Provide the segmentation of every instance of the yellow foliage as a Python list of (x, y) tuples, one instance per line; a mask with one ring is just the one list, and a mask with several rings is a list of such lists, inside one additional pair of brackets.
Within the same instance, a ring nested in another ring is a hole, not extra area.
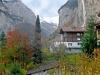
[(93, 53), (94, 54), (93, 57), (90, 57), (84, 53), (80, 54), (77, 58), (77, 61), (75, 62), (69, 61), (71, 60), (61, 59), (59, 61), (59, 66), (57, 70), (59, 70), (59, 75), (100, 75), (100, 49), (98, 48), (99, 49), (95, 49)]
[(52, 55), (51, 54), (50, 50), (49, 50), (45, 48), (43, 49), (42, 50), (43, 55), (48, 56)]
[(100, 49), (95, 49), (93, 53), (94, 55), (94, 57), (92, 58), (88, 57), (86, 54), (82, 54), (79, 58), (79, 61), (77, 63), (77, 71), (78, 71), (77, 75), (100, 75)]

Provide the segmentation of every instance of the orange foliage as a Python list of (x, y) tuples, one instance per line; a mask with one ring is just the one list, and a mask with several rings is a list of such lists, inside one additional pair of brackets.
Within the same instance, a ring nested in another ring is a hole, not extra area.
[(19, 46), (26, 45), (28, 43), (28, 39), (25, 34), (22, 33), (16, 29), (12, 30), (9, 30), (7, 33), (7, 44), (8, 48), (18, 47)]
[[(23, 61), (28, 60), (30, 60), (28, 59), (32, 57), (32, 53), (33, 49), (28, 40), (27, 36), (23, 33), (16, 29), (12, 29), (14, 30), (9, 30), (7, 33), (7, 38), (6, 42), (7, 40), (6, 45), (8, 50), (13, 51), (13, 55), (11, 55), (17, 59), (17, 60), (21, 61), (23, 57)], [(23, 54), (24, 54), (24, 55), (23, 56)], [(21, 56), (22, 56), (22, 57), (21, 58)]]

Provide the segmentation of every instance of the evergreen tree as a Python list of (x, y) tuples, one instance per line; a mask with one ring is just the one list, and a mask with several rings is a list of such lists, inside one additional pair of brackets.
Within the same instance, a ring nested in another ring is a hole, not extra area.
[(26, 75), (24, 71), (25, 70), (22, 70), (20, 65), (18, 64), (13, 64), (11, 67), (11, 69), (10, 74), (9, 73), (6, 75), (22, 75)]
[(82, 41), (82, 48), (83, 52), (84, 52), (90, 56), (91, 56), (93, 52), (95, 47), (96, 47), (96, 33), (94, 28), (95, 24), (95, 22), (93, 18), (90, 18), (87, 23), (87, 27), (85, 28), (87, 28), (85, 33), (84, 36), (83, 40)]
[(4, 56), (3, 52), (4, 53), (6, 49), (6, 36), (4, 32), (2, 32), (0, 36), (0, 62), (1, 62), (3, 67), (1, 67), (0, 68), (2, 68), (2, 72), (0, 72), (5, 74), (5, 69), (6, 63), (3, 62)]
[(6, 36), (4, 32), (2, 32), (0, 38), (0, 47), (3, 48), (4, 48), (6, 39)]
[(40, 22), (39, 15), (37, 15), (36, 23), (35, 27), (35, 31), (34, 42), (34, 54), (33, 55), (35, 64), (36, 63), (41, 63), (42, 58), (41, 45), (41, 31)]

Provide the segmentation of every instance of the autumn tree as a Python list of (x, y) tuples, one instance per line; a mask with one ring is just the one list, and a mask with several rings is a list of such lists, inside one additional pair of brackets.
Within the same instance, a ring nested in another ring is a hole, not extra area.
[(9, 51), (13, 53), (10, 53), (10, 57), (13, 62), (16, 63), (16, 61), (20, 62), (22, 65), (23, 67), (25, 63), (26, 65), (30, 60), (30, 59), (32, 56), (32, 47), (29, 42), (27, 36), (23, 33), (16, 29), (12, 29), (14, 30), (9, 30), (7, 33), (7, 47)]
[(34, 63), (41, 63), (42, 58), (41, 45), (41, 29), (39, 16), (38, 14), (36, 21), (35, 30), (34, 41), (33, 45), (34, 43), (34, 54), (33, 55), (34, 59)]

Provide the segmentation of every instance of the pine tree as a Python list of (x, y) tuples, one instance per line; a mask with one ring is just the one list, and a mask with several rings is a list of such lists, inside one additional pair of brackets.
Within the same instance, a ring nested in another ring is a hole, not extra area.
[(0, 64), (1, 62), (3, 67), (0, 68), (2, 68), (2, 72), (0, 72), (5, 74), (5, 69), (6, 63), (2, 60), (5, 59), (4, 56), (4, 54), (3, 54), (6, 50), (6, 36), (4, 32), (2, 32), (0, 36)]
[(41, 63), (42, 58), (41, 45), (41, 31), (40, 22), (39, 15), (37, 15), (36, 23), (35, 27), (35, 31), (34, 42), (34, 54), (33, 55), (35, 64), (36, 63)]
[(6, 36), (4, 32), (2, 32), (0, 38), (0, 47), (3, 48), (4, 48), (6, 39)]
[(87, 27), (86, 32), (85, 31), (84, 37), (82, 41), (82, 48), (83, 52), (84, 52), (90, 56), (91, 56), (93, 52), (95, 47), (96, 47), (96, 33), (94, 27), (95, 23), (93, 18), (90, 18), (87, 23)]

